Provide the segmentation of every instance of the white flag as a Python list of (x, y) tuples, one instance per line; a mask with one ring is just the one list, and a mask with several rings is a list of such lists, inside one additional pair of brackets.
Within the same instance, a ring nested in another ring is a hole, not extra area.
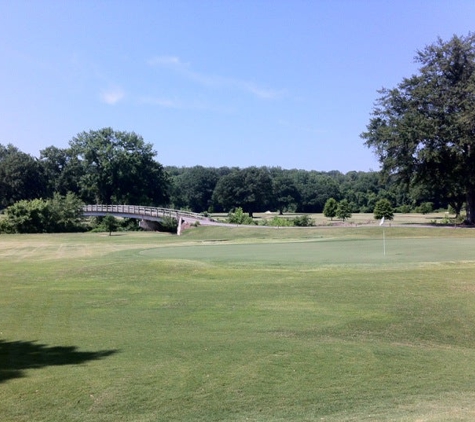
[(381, 227), (383, 225), (385, 220), (384, 216), (383, 216), (379, 224)]

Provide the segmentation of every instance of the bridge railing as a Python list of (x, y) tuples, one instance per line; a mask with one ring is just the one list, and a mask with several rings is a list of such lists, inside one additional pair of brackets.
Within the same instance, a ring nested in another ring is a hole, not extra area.
[(157, 207), (150, 207), (131, 205), (106, 205), (96, 204), (94, 205), (85, 205), (83, 208), (84, 213), (116, 214), (121, 214), (136, 215), (142, 217), (162, 217), (166, 216), (178, 218), (181, 217), (188, 217), (197, 220), (209, 220), (207, 217), (193, 212)]

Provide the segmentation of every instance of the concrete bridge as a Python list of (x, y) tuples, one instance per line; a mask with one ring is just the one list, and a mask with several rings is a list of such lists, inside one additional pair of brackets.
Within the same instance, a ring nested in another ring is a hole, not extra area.
[(202, 225), (220, 225), (222, 224), (202, 215), (191, 212), (179, 210), (163, 208), (128, 205), (85, 205), (83, 208), (85, 216), (99, 216), (112, 215), (120, 217), (140, 219), (140, 227), (150, 230), (156, 229), (154, 222), (159, 222), (164, 220), (164, 218), (175, 218), (178, 223), (177, 235), (180, 235), (183, 229), (190, 227), (194, 223), (198, 222)]

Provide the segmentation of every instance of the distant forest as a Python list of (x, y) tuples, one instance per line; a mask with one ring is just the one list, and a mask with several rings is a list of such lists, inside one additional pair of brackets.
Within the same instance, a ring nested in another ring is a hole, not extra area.
[(327, 172), (296, 169), (283, 169), (279, 167), (249, 167), (245, 168), (229, 167), (218, 168), (197, 166), (191, 167), (169, 167), (164, 167), (171, 180), (170, 205), (177, 208), (184, 208), (197, 212), (228, 212), (239, 206), (246, 212), (271, 211), (303, 213), (322, 213), (327, 199), (333, 198), (337, 201), (345, 200), (349, 202), (352, 213), (372, 213), (377, 202), (381, 199), (388, 199), (396, 212), (427, 212), (441, 208), (447, 209), (449, 204), (419, 189), (408, 190), (389, 177), (384, 181), (380, 172), (349, 171), (345, 174), (335, 170)]
[(303, 213), (321, 213), (328, 198), (348, 201), (352, 213), (373, 212), (376, 203), (381, 199), (388, 199), (395, 212), (429, 212), (433, 209), (446, 208), (452, 204), (419, 187), (409, 189), (390, 177), (383, 180), (379, 172), (352, 171), (345, 174), (338, 171), (323, 172), (275, 167), (188, 167), (162, 166), (156, 159), (156, 152), (136, 133), (112, 131), (111, 127), (99, 130), (81, 133), (71, 140), (68, 148), (63, 149), (52, 146), (41, 151), (38, 158), (23, 152), (13, 145), (0, 145), (0, 210), (21, 200), (46, 199), (59, 195), (72, 194), (84, 203), (150, 205), (190, 210), (196, 212), (230, 212), (239, 207), (251, 215), (255, 212), (271, 211)]

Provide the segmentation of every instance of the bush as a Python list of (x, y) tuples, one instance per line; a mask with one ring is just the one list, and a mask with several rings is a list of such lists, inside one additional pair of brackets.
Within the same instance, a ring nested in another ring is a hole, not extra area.
[(394, 212), (399, 213), (411, 213), (412, 209), (413, 208), (409, 205), (405, 204), (406, 205), (402, 205), (396, 208), (395, 208)]
[(0, 218), (0, 233), (11, 234), (15, 233), (15, 229), (14, 227), (8, 219), (4, 218)]
[(229, 213), (227, 221), (232, 224), (249, 225), (251, 225), (256, 224), (252, 217), (251, 217), (244, 213), (242, 208), (238, 207), (233, 213)]
[(266, 225), (278, 227), (289, 227), (294, 225), (292, 220), (285, 218), (274, 216), (273, 218), (267, 221), (266, 220)]
[(139, 224), (139, 219), (133, 218), (124, 218), (120, 220), (119, 221), (119, 230), (124, 231), (140, 231), (142, 230)]
[(52, 233), (65, 232), (84, 231), (85, 229), (82, 223), (82, 203), (74, 194), (70, 193), (65, 196), (55, 194), (53, 198), (49, 200), (38, 199), (28, 200), (21, 200), (12, 205), (5, 210), (5, 216), (0, 223), (0, 232), (7, 233)]
[(167, 232), (172, 233), (177, 233), (178, 227), (178, 222), (176, 218), (170, 217), (164, 217), (163, 220), (158, 223), (159, 227), (159, 231)]
[(417, 207), (416, 206), (415, 212), (425, 214), (431, 213), (433, 210), (433, 203), (431, 202), (427, 202), (423, 203)]
[(293, 222), (294, 226), (303, 227), (309, 227), (314, 225), (314, 222), (312, 218), (308, 215), (303, 215), (293, 219)]
[[(114, 217), (117, 221), (117, 226), (116, 231), (143, 231), (139, 224), (140, 220), (135, 218), (120, 218)], [(96, 217), (92, 217), (88, 219), (89, 225), (89, 230), (92, 232), (106, 232), (108, 231), (104, 223), (104, 219), (108, 216), (98, 216)]]

